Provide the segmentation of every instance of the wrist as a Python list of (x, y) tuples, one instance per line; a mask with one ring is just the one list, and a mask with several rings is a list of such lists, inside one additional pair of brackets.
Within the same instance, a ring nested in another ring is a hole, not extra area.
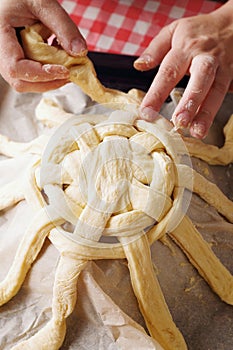
[(226, 23), (231, 24), (233, 23), (233, 0), (228, 0), (225, 4), (218, 8), (217, 10), (213, 11), (211, 15), (213, 15), (216, 19), (217, 21), (222, 20)]

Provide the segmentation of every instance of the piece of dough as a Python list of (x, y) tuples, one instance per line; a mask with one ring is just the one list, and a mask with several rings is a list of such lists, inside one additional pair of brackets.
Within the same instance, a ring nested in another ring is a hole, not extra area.
[(56, 64), (63, 65), (70, 70), (70, 80), (79, 86), (83, 91), (86, 94), (93, 100), (101, 104), (109, 104), (112, 108), (117, 109), (135, 110), (142, 100), (143, 94), (139, 94), (134, 91), (130, 93), (124, 93), (120, 91), (104, 87), (98, 79), (93, 65), (90, 59), (86, 56), (74, 57), (70, 56), (61, 48), (49, 45), (45, 42), (52, 33), (49, 33), (47, 29), (40, 24), (35, 24), (35, 25), (28, 27), (21, 31), (21, 34), (23, 46), (26, 57), (44, 64)]

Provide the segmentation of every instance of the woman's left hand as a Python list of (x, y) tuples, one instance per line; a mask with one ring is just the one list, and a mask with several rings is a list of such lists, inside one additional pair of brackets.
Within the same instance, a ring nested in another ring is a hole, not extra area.
[(189, 128), (191, 135), (197, 138), (205, 138), (217, 112), (221, 105), (228, 90), (233, 88), (233, 2), (232, 0), (217, 10), (210, 14), (187, 18), (178, 20), (163, 28), (159, 34), (152, 41), (149, 46), (134, 64), (136, 69), (144, 71), (155, 67), (160, 64), (158, 72), (152, 84), (144, 98), (141, 105), (141, 112), (142, 118), (150, 121), (154, 120), (163, 103), (171, 91), (186, 74), (190, 74), (190, 79), (182, 97), (172, 116), (172, 121), (177, 128)]

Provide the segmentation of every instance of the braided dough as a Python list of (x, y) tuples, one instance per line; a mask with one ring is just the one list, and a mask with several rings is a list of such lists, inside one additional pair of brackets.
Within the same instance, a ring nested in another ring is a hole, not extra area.
[[(0, 137), (0, 152), (12, 158), (24, 153), (37, 155), (37, 159), (24, 178), (0, 189), (0, 208), (4, 209), (24, 199), (35, 208), (35, 216), (29, 225), (16, 254), (14, 261), (7, 275), (0, 285), (0, 305), (8, 302), (19, 290), (31, 265), (40, 252), (46, 236), (59, 251), (61, 256), (55, 276), (52, 307), (52, 317), (45, 327), (30, 338), (14, 346), (13, 349), (57, 350), (61, 347), (66, 333), (66, 319), (72, 311), (77, 300), (76, 285), (80, 273), (91, 259), (127, 259), (133, 288), (150, 334), (158, 343), (158, 349), (171, 350), (186, 350), (187, 346), (183, 337), (174, 322), (167, 306), (153, 267), (150, 254), (150, 245), (168, 233), (181, 248), (202, 276), (223, 301), (233, 305), (233, 279), (230, 273), (222, 264), (182, 210), (182, 206), (185, 189), (195, 192), (233, 223), (233, 203), (215, 186), (191, 168), (189, 163), (183, 163), (183, 156), (188, 154), (184, 143), (178, 133), (171, 134), (171, 127), (163, 120), (159, 120), (152, 124), (138, 120), (137, 108), (132, 108), (133, 112), (114, 111), (110, 115), (86, 116), (74, 116), (65, 112), (54, 102), (47, 99), (41, 101), (36, 110), (36, 117), (48, 126), (57, 126), (62, 123), (62, 127), (57, 129), (53, 137), (42, 136), (29, 143), (16, 143), (3, 136)], [(60, 49), (50, 47), (42, 40), (48, 35), (41, 26), (36, 25), (32, 28), (28, 28), (23, 32), (24, 46), (28, 55), (45, 63), (55, 63), (64, 64), (70, 69), (72, 81), (78, 82), (86, 93), (98, 102), (109, 102), (113, 105), (125, 109), (128, 102), (136, 103), (133, 97), (113, 90), (103, 88), (96, 78), (91, 62), (85, 57), (75, 59), (70, 57)], [(206, 161), (224, 163), (232, 160), (232, 148), (227, 147), (233, 139), (232, 117), (225, 128), (226, 143), (217, 158), (210, 156)], [(191, 154), (197, 156), (208, 153), (209, 147), (197, 141), (184, 140)], [(106, 243), (100, 240), (103, 236), (116, 237), (118, 243)]]

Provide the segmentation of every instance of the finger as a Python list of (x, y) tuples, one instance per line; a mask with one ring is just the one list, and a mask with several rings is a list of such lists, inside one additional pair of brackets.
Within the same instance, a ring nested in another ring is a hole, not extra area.
[(206, 98), (197, 114), (193, 120), (190, 127), (190, 134), (194, 137), (202, 139), (206, 136), (211, 125), (217, 112), (221, 106), (222, 103), (229, 88), (230, 84), (229, 75), (219, 69), (216, 74), (215, 80)]
[(146, 49), (134, 63), (134, 67), (138, 70), (143, 71), (149, 70), (155, 67), (160, 64), (160, 63), (171, 47), (171, 32), (167, 26), (163, 28), (155, 38), (151, 41), (149, 45)]
[(165, 57), (161, 64), (157, 74), (154, 79), (140, 106), (142, 118), (150, 121), (154, 121), (154, 114), (149, 115), (144, 113), (144, 111), (153, 110), (158, 112), (171, 91), (177, 84), (185, 74), (189, 66), (189, 62), (186, 56), (179, 50), (172, 49)]
[(31, 81), (45, 81), (67, 79), (69, 78), (69, 71), (66, 67), (59, 65), (43, 65), (38, 62), (33, 61), (24, 59), (24, 53), (21, 46), (19, 45), (14, 28), (8, 27), (9, 28), (3, 27), (0, 30), (0, 41), (2, 44), (0, 47), (0, 70), (2, 75), (4, 79), (12, 84), (12, 81), (20, 80)]
[(1, 74), (5, 80), (9, 82), (11, 80), (17, 78), (17, 62), (24, 59), (24, 52), (17, 39), (15, 29), (10, 26), (4, 25), (0, 27), (0, 44), (1, 42), (0, 49), (0, 70)]
[(70, 54), (74, 56), (86, 54), (87, 50), (86, 42), (85, 41), (77, 27), (66, 12), (57, 1), (52, 1), (42, 0), (40, 2), (40, 6), (38, 6), (38, 2), (36, 0), (33, 10), (33, 14), (47, 27), (57, 36), (59, 42), (64, 49)]
[(199, 54), (193, 58), (190, 68), (190, 79), (182, 97), (172, 116), (172, 120), (174, 124), (177, 128), (187, 128), (190, 124), (194, 118), (199, 107), (201, 105), (205, 98), (214, 81), (217, 68), (217, 60), (212, 56), (205, 54)]
[(232, 81), (229, 87), (229, 91), (232, 92), (233, 92), (233, 81)]
[(17, 64), (10, 70), (11, 78), (31, 82), (45, 82), (53, 80), (69, 79), (69, 71), (66, 67), (62, 65), (50, 64), (46, 64), (42, 65), (41, 63), (26, 59), (23, 59), (15, 63)]
[(1, 65), (3, 61), (7, 70), (9, 62), (17, 61), (18, 60), (24, 58), (24, 54), (23, 50), (18, 41), (15, 30), (13, 27), (7, 25), (4, 25), (0, 26), (0, 44), (1, 42), (0, 49), (0, 55), (1, 59), (0, 61), (0, 65)]
[(65, 80), (57, 80), (46, 82), (32, 82), (17, 80), (12, 80), (11, 82), (10, 80), (10, 85), (18, 92), (29, 92), (40, 93), (45, 92), (50, 90), (54, 90), (59, 88), (66, 84), (69, 81)]

